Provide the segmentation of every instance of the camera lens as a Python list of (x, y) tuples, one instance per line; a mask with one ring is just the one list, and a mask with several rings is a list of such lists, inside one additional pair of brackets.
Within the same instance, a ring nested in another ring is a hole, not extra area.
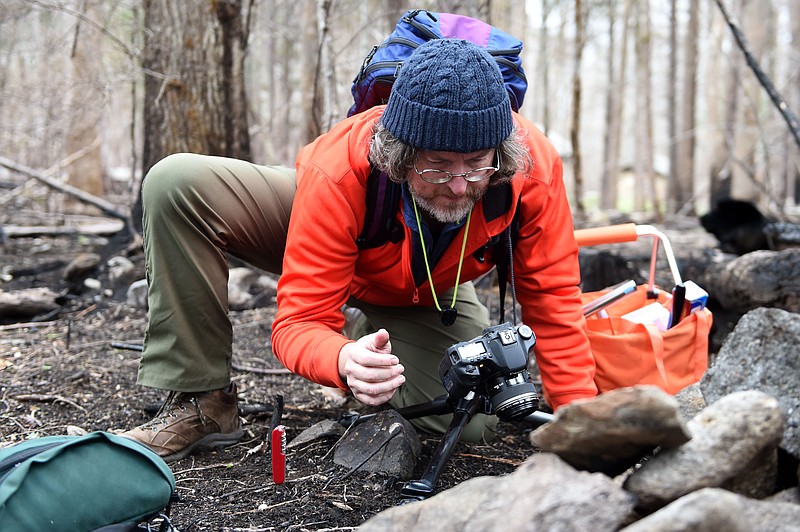
[(494, 411), (501, 420), (508, 421), (523, 418), (535, 411), (538, 407), (538, 397), (534, 385), (529, 381), (523, 378), (523, 374), (519, 374), (514, 378), (507, 380), (499, 376), (489, 388), (491, 394), (490, 399)]

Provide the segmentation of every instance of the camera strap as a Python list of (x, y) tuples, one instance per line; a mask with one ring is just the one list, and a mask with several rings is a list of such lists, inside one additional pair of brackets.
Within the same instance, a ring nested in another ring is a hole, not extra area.
[(413, 206), (422, 249), (424, 262), (435, 306), (439, 312), (442, 323), (446, 326), (450, 326), (454, 324), (457, 318), (458, 313), (455, 304), (457, 300), (457, 294), (463, 262), (467, 240), (472, 211), (469, 212), (467, 218), (464, 228), (464, 233), (455, 284), (451, 303), (448, 309), (442, 309), (439, 302), (434, 286), (430, 269), (424, 237), (417, 205), (415, 200), (412, 195), (412, 204)]

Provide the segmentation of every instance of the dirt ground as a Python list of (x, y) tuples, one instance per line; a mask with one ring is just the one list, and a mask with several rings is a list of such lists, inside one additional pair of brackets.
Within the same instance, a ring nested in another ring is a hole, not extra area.
[[(330, 451), (336, 439), (321, 440), (287, 451), (287, 481), (279, 486), (272, 481), (270, 455), (257, 450), (268, 434), (276, 394), (282, 396), (285, 404), (281, 423), (286, 426), (289, 441), (308, 427), (324, 419), (338, 419), (351, 405), (338, 406), (325, 398), (320, 387), (296, 376), (264, 372), (281, 366), (271, 353), (268, 342), (275, 305), (232, 313), (235, 335), (233, 380), (237, 383), (246, 436), (241, 443), (221, 451), (199, 454), (171, 464), (181, 499), (172, 509), (171, 520), (180, 531), (353, 530), (376, 513), (401, 502), (399, 479), (349, 470), (334, 464)], [(69, 292), (61, 277), (65, 264), (79, 253), (102, 250), (103, 239), (78, 237), (8, 239), (2, 249), (2, 291), (44, 286), (65, 294), (62, 311), (42, 322), (0, 323), (0, 447), (35, 437), (67, 434), (76, 430), (121, 432), (148, 420), (166, 395), (134, 384), (140, 352), (113, 345), (142, 343), (147, 314), (125, 304), (124, 289), (131, 279), (111, 285), (106, 271), (96, 275), (105, 288)], [(510, 473), (534, 451), (527, 435), (535, 427), (528, 422), (501, 423), (499, 437), (492, 445), (459, 443), (437, 484), (438, 492), (471, 477)], [(421, 476), (441, 438), (421, 433), (423, 449), (415, 474)], [(141, 278), (141, 256), (132, 256)]]

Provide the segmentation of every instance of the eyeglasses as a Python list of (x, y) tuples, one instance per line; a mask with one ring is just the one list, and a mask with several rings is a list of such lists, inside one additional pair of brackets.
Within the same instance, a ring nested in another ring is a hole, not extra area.
[(413, 166), (414, 171), (426, 182), (432, 184), (444, 184), (456, 177), (462, 177), (468, 182), (479, 182), (487, 179), (500, 169), (500, 156), (498, 151), (495, 151), (494, 159), (495, 163), (493, 166), (483, 167), (475, 169), (462, 173), (452, 173), (444, 170), (436, 169), (427, 169), (419, 170), (416, 166), (416, 161)]

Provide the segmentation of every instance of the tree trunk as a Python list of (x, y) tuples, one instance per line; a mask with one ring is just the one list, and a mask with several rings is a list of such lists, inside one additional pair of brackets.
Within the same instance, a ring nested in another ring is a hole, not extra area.
[[(156, 0), (144, 0), (144, 18), (145, 32), (142, 66), (145, 72), (142, 169), (144, 175), (157, 162), (169, 154), (180, 152), (190, 152), (252, 160), (248, 128), (246, 89), (243, 64), (247, 46), (241, 0), (187, 0), (183, 2), (164, 2)], [(134, 211), (134, 218), (138, 225), (141, 216), (140, 193)]]
[[(100, 147), (101, 121), (104, 105), (103, 87), (95, 81), (103, 78), (98, 74), (102, 64), (97, 61), (96, 55), (102, 44), (101, 35), (95, 28), (83, 25), (79, 21), (76, 27), (71, 58), (72, 76), (75, 84), (84, 86), (82, 90), (73, 90), (70, 95), (70, 123), (66, 145), (67, 154), (76, 153), (86, 149), (85, 154), (70, 164), (67, 169), (67, 183), (94, 196), (102, 196), (104, 192), (103, 173), (103, 166)], [(102, 10), (97, 4), (90, 2), (86, 4), (86, 16), (94, 20), (103, 20)], [(73, 208), (79, 208), (82, 204), (71, 202)]]
[(675, 207), (675, 211), (684, 214), (695, 214), (694, 197), (693, 187), (694, 183), (695, 135), (695, 121), (699, 20), (699, 0), (691, 0), (689, 8), (689, 25), (685, 37), (685, 58), (683, 66), (682, 100), (680, 138), (678, 142), (678, 155), (679, 159), (677, 179), (670, 188), (673, 193), (673, 203)]
[(667, 100), (668, 127), (669, 133), (669, 156), (670, 166), (668, 183), (667, 212), (672, 214), (676, 209), (673, 188), (678, 181), (679, 171), (678, 136), (677, 113), (677, 91), (678, 87), (677, 76), (677, 55), (678, 51), (677, 44), (677, 0), (670, 0), (669, 62), (667, 84), (668, 89)]
[(603, 151), (603, 158), (604, 162), (601, 177), (600, 207), (604, 210), (616, 208), (617, 191), (616, 186), (617, 171), (617, 161), (614, 156), (619, 138), (620, 122), (621, 118), (619, 113), (621, 96), (619, 94), (615, 64), (617, 54), (616, 45), (616, 0), (607, 0), (609, 26), (608, 31), (607, 75), (605, 131)]
[(576, 32), (575, 36), (574, 67), (572, 81), (572, 120), (570, 133), (572, 145), (572, 157), (575, 187), (576, 209), (576, 215), (584, 216), (586, 211), (583, 198), (583, 180), (580, 141), (581, 103), (582, 99), (581, 94), (581, 68), (584, 43), (584, 17), (582, 5), (582, 0), (576, 0), (574, 7)]
[(635, 138), (635, 186), (636, 192), (635, 208), (639, 211), (649, 210), (655, 214), (657, 220), (661, 219), (662, 208), (657, 185), (657, 177), (654, 165), (654, 134), (652, 92), (652, 49), (651, 45), (652, 37), (652, 31), (650, 20), (649, 0), (645, 0), (636, 6), (636, 44), (635, 49), (637, 66), (636, 70), (637, 80), (637, 100), (635, 118), (636, 129)]
[[(797, 188), (800, 181), (800, 150), (795, 142), (787, 135), (785, 140), (786, 152), (784, 159), (785, 167), (783, 171), (785, 182), (785, 194), (784, 209), (788, 210), (794, 208), (800, 199), (798, 195)], [(800, 70), (800, 60), (795, 53), (789, 60), (789, 72), (793, 73), (787, 83), (787, 98), (788, 104), (795, 114), (800, 113), (800, 84), (797, 79), (796, 73)], [(789, 26), (792, 37), (792, 50), (800, 50), (800, 2), (791, 2), (789, 9), (790, 18)]]
[(188, 0), (179, 3), (144, 0), (145, 34), (143, 64), (146, 74), (145, 91), (143, 168), (145, 172), (164, 156), (177, 152), (191, 152), (240, 158), (249, 160), (251, 156), (248, 131), (247, 106), (243, 64), (246, 46), (243, 30), (241, 0)]
[(547, 21), (554, 5), (548, 0), (541, 0), (541, 17), (539, 33), (539, 48), (537, 56), (537, 71), (539, 75), (534, 77), (534, 80), (541, 78), (539, 90), (535, 92), (536, 96), (535, 103), (540, 112), (535, 112), (533, 116), (540, 116), (543, 131), (547, 136), (550, 126), (549, 83), (549, 75), (550, 71), (549, 64), (550, 57), (548, 48), (549, 36)]
[(316, 125), (316, 131), (317, 135), (327, 131), (332, 125), (339, 118), (334, 109), (334, 104), (336, 100), (336, 86), (329, 28), (329, 21), (331, 4), (331, 0), (316, 0), (316, 22), (318, 38), (317, 49), (317, 64), (314, 87), (313, 120)]

